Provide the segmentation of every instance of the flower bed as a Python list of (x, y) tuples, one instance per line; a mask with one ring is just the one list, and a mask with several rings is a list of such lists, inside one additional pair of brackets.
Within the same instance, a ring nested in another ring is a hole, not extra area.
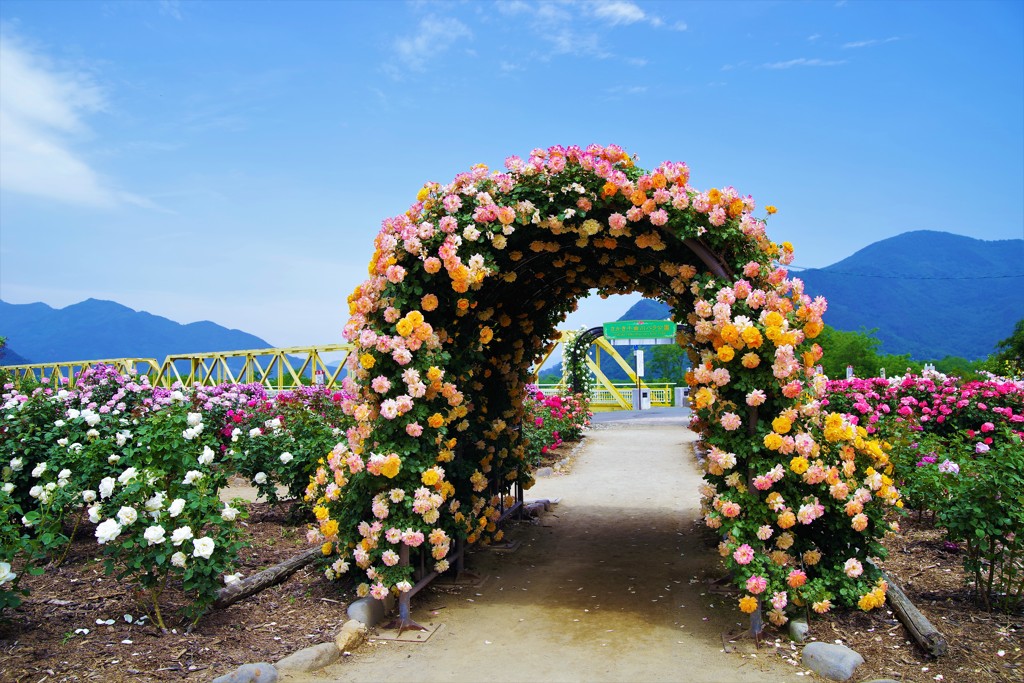
[(1024, 445), (1024, 382), (994, 377), (986, 381), (963, 381), (955, 377), (934, 375), (835, 381), (829, 384), (828, 406), (850, 415), (851, 420), (865, 424), (868, 431), (891, 443), (894, 476), (909, 506), (921, 516), (928, 516), (947, 533), (947, 541), (953, 549), (963, 548), (964, 569), (977, 598), (987, 609), (1000, 608), (1012, 610), (1024, 605), (1024, 540), (1019, 533), (1024, 527)]
[(278, 485), (292, 492), (303, 490), (316, 466), (330, 450), (349, 422), (340, 407), (346, 397), (314, 388), (284, 393), (271, 401), (260, 385), (224, 385), (210, 389), (155, 388), (103, 366), (87, 370), (74, 392), (42, 385), (25, 395), (6, 385), (0, 434), (6, 461), (2, 468), (0, 546), (0, 607), (17, 606), (23, 594), (18, 585), (24, 573), (35, 574), (62, 563), (73, 535), (87, 525), (104, 559), (104, 571), (142, 591), (151, 620), (165, 628), (160, 598), (171, 584), (192, 596), (182, 610), (187, 622), (194, 624), (211, 605), (219, 588), (237, 578), (238, 553), (244, 542), (241, 530), (247, 507), (243, 502), (222, 502), (221, 495), (230, 475), (246, 475), (269, 501), (276, 501)]

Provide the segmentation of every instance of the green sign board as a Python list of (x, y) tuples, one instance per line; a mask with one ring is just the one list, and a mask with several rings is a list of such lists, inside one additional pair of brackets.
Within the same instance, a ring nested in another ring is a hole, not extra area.
[(673, 338), (676, 333), (676, 323), (669, 321), (618, 321), (603, 324), (603, 335), (609, 339), (648, 339)]

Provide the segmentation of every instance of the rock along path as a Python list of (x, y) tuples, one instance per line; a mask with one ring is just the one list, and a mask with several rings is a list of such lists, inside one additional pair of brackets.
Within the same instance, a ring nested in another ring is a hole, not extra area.
[[(697, 438), (679, 412), (646, 411), (630, 421), (614, 422), (602, 415), (588, 434), (569, 474), (540, 479), (527, 493), (527, 499), (561, 499), (533, 524), (524, 522), (509, 526), (509, 537), (522, 543), (515, 552), (475, 551), (469, 558), (469, 568), (486, 577), (482, 585), (451, 590), (430, 587), (412, 600), (413, 618), (445, 624), (424, 644), (372, 640), (338, 663), (314, 674), (284, 679), (291, 681), (391, 681), (465, 683), (480, 681), (651, 681), (724, 682), (808, 681), (796, 666), (788, 665), (765, 648), (755, 657), (724, 653), (721, 634), (741, 626), (734, 599), (711, 594), (705, 581), (721, 574), (716, 552), (706, 546), (699, 522), (699, 473), (690, 444)], [(753, 652), (752, 642), (740, 651)]]

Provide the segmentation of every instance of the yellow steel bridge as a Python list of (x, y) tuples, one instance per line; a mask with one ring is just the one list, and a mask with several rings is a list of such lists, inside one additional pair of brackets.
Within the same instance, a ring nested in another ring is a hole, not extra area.
[[(86, 368), (101, 365), (112, 366), (120, 372), (146, 378), (152, 386), (170, 387), (176, 383), (186, 386), (212, 386), (224, 383), (258, 383), (270, 390), (285, 390), (299, 385), (322, 384), (329, 388), (339, 387), (345, 373), (344, 362), (354, 347), (350, 344), (328, 344), (316, 346), (276, 348), (170, 355), (161, 362), (151, 358), (122, 358), (1, 366), (0, 370), (8, 373), (15, 386), (20, 387), (27, 381), (73, 388)], [(591, 396), (591, 407), (597, 410), (633, 409), (633, 389), (638, 387), (637, 379), (633, 369), (602, 336), (594, 340), (595, 358), (587, 357), (587, 364), (596, 379)], [(648, 391), (652, 406), (670, 406), (675, 404), (674, 384), (647, 384), (641, 380), (639, 387)], [(630, 378), (631, 382), (612, 382), (600, 369), (602, 351), (614, 359)], [(574, 333), (561, 332), (544, 357), (533, 369), (534, 378), (558, 346), (569, 340)], [(557, 390), (564, 388), (563, 382), (543, 387)]]

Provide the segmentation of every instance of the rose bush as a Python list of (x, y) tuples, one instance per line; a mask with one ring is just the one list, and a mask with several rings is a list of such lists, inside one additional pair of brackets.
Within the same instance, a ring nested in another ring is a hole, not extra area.
[(0, 532), (0, 566), (3, 570), (1, 605), (17, 604), (16, 584), (25, 571), (40, 571), (42, 561), (60, 562), (69, 545), (69, 537), (86, 525), (106, 556), (105, 570), (135, 585), (148, 596), (147, 607), (157, 624), (164, 626), (159, 597), (171, 581), (194, 597), (184, 614), (192, 624), (208, 609), (227, 576), (235, 576), (245, 505), (221, 503), (221, 493), (230, 475), (244, 473), (253, 463), (245, 452), (248, 445), (264, 443), (239, 429), (236, 416), (263, 421), (286, 419), (277, 429), (279, 439), (291, 452), (274, 449), (271, 464), (265, 466), (265, 485), (276, 494), (278, 485), (301, 492), (318, 461), (328, 452), (348, 420), (338, 407), (344, 395), (319, 388), (282, 393), (275, 402), (259, 385), (229, 385), (191, 390), (155, 388), (142, 381), (101, 366), (85, 371), (74, 391), (42, 384), (25, 394), (5, 385), (0, 440), (5, 456), (0, 504), (6, 520)]

